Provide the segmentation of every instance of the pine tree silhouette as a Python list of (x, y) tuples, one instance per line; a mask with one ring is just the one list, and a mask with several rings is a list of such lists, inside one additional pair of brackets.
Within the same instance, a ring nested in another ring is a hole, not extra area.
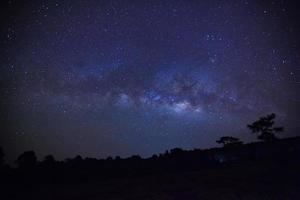
[(264, 141), (272, 141), (276, 139), (275, 133), (283, 132), (285, 128), (281, 127), (273, 127), (274, 123), (275, 123), (274, 120), (276, 117), (277, 116), (273, 113), (263, 117), (262, 117), (258, 120), (246, 126), (252, 131), (252, 133), (259, 135), (257, 137), (257, 138)]

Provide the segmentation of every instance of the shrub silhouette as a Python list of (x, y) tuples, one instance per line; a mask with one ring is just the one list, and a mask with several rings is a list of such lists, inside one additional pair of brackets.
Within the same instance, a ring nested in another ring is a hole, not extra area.
[(137, 161), (143, 159), (138, 155), (131, 155), (133, 156), (129, 157), (129, 160), (133, 161)]
[(43, 162), (47, 164), (51, 164), (55, 163), (55, 159), (53, 155), (46, 155), (44, 158)]
[(183, 155), (184, 155), (184, 153), (183, 149), (179, 148), (175, 148), (170, 150), (170, 155), (173, 157), (179, 157)]
[(219, 140), (215, 141), (220, 144), (223, 144), (223, 147), (236, 146), (240, 145), (244, 142), (241, 141), (237, 138), (229, 136), (223, 136), (225, 137), (221, 137)]
[(274, 119), (276, 118), (276, 115), (273, 113), (263, 117), (262, 117), (258, 120), (246, 126), (255, 134), (258, 134), (257, 138), (264, 141), (272, 141), (276, 139), (275, 133), (281, 132), (285, 131), (283, 127), (273, 127), (274, 123)]
[(34, 167), (37, 163), (37, 159), (34, 151), (27, 151), (25, 152), (19, 156), (17, 160), (16, 161), (17, 164), (19, 168), (24, 169), (30, 169)]
[(76, 155), (74, 159), (73, 157), (73, 161), (76, 162), (82, 162), (83, 160), (81, 156), (79, 155), (77, 155), (77, 157)]

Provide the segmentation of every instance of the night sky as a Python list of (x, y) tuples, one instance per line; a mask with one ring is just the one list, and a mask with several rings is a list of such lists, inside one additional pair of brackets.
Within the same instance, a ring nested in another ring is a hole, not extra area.
[(6, 160), (15, 160), (20, 153), (27, 150), (35, 150), (39, 158), (52, 153), (58, 160), (78, 155), (101, 158), (118, 155), (124, 157), (136, 154), (147, 157), (155, 153), (162, 153), (168, 149), (178, 147), (186, 149), (215, 147), (217, 138), (227, 135), (238, 137), (247, 142), (256, 140), (255, 136), (251, 134), (246, 125), (261, 116), (273, 112), (277, 114), (277, 124), (285, 126), (286, 130), (281, 137), (299, 136), (300, 90), (300, 8), (296, 3), (288, 1), (217, 1), (213, 0), (205, 1), (182, 0), (166, 1), (128, 1), (124, 0), (108, 1), (79, 0), (75, 1), (14, 1), (1, 2), (1, 35), (0, 74), (1, 102), (0, 125), (1, 139), (0, 144), (7, 155)]

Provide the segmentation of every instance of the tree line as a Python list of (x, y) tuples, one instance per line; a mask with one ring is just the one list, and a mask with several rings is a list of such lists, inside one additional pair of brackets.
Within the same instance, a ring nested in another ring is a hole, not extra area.
[[(281, 132), (285, 129), (282, 127), (274, 127), (276, 115), (273, 113), (266, 116), (260, 118), (252, 123), (246, 126), (251, 130), (252, 133), (257, 135), (257, 139), (267, 142), (271, 142), (278, 139), (276, 134)], [(37, 157), (34, 151), (26, 151), (19, 156), (16, 161), (15, 161), (19, 169), (28, 169), (32, 168), (36, 166), (38, 162)], [(224, 136), (215, 142), (223, 145), (223, 147), (237, 147), (243, 145), (243, 142), (238, 138), (230, 136)], [(150, 158), (153, 160), (158, 159), (164, 159), (172, 157), (179, 157), (187, 152), (179, 148), (175, 148), (168, 151), (167, 150), (164, 154), (154, 155)], [(83, 162), (83, 161), (91, 163), (99, 160), (92, 158), (88, 158), (84, 159), (79, 155), (74, 158), (69, 158), (64, 161), (59, 163), (69, 164), (70, 165)], [(113, 159), (111, 156), (106, 159), (102, 159), (102, 161), (108, 162), (125, 160), (133, 163), (142, 159), (139, 155), (134, 155), (130, 157), (125, 159), (121, 159), (118, 155)], [(46, 155), (43, 161), (39, 162), (41, 166), (52, 166), (58, 163), (55, 159), (53, 155)], [(5, 165), (4, 158), (4, 153), (2, 148), (0, 146), (0, 166), (1, 168)]]

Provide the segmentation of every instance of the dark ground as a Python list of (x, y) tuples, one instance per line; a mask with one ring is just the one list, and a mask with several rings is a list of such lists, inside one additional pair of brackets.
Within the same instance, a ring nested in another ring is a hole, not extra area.
[(82, 199), (86, 200), (107, 199), (111, 200), (126, 199), (149, 199), (165, 200), (188, 199), (255, 199), (300, 199), (300, 165), (289, 164), (283, 163), (274, 165), (271, 161), (257, 164), (251, 163), (238, 164), (215, 169), (204, 169), (197, 171), (190, 171), (167, 173), (126, 178), (116, 178), (108, 180), (99, 180), (68, 183), (44, 184), (34, 183), (15, 183), (5, 186), (5, 199)]
[[(254, 143), (232, 148), (219, 148), (204, 150), (185, 151), (176, 149), (168, 153), (147, 159), (142, 159), (135, 156), (125, 159), (108, 159), (104, 160), (90, 159), (80, 159), (76, 158), (58, 162), (46, 163), (45, 161), (39, 162), (33, 168), (21, 169), (8, 168), (1, 173), (1, 199), (7, 200), (24, 199), (34, 200), (38, 199), (91, 200), (163, 200), (203, 200), (214, 199), (247, 200), (283, 200), (287, 199), (294, 200), (300, 199), (300, 138), (291, 138), (272, 143)], [(228, 160), (222, 162), (215, 158), (221, 155)]]

